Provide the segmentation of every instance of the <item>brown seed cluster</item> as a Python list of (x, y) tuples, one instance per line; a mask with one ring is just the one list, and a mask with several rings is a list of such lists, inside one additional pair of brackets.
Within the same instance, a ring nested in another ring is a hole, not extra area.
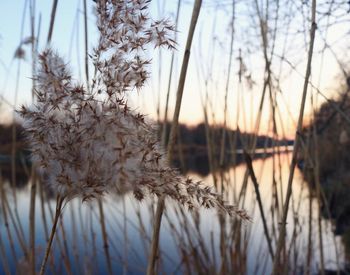
[(95, 73), (90, 90), (74, 82), (67, 65), (53, 50), (47, 49), (39, 56), (40, 66), (36, 79), (37, 83), (36, 91), (37, 101), (35, 105), (29, 108), (23, 106), (20, 112), (24, 119), (32, 152), (34, 162), (48, 175), (49, 181), (59, 195), (69, 198), (78, 196), (86, 200), (100, 196), (109, 191), (117, 189), (132, 189), (136, 199), (140, 200), (150, 193), (159, 196), (166, 195), (191, 209), (198, 206), (210, 208), (215, 207), (232, 215), (236, 214), (244, 219), (250, 219), (246, 213), (232, 206), (226, 205), (219, 195), (200, 183), (181, 177), (176, 169), (170, 168), (164, 159), (164, 153), (158, 143), (153, 125), (145, 120), (143, 115), (135, 112), (128, 106), (125, 97), (125, 92), (142, 87), (148, 76), (147, 66), (150, 62), (142, 57), (147, 45), (153, 43), (156, 47), (161, 46), (174, 47), (175, 42), (168, 38), (173, 28), (167, 21), (152, 22), (147, 13), (149, 1), (144, 0), (122, 1), (111, 0), (107, 1), (98, 1), (96, 10), (100, 39), (92, 57), (95, 68)]

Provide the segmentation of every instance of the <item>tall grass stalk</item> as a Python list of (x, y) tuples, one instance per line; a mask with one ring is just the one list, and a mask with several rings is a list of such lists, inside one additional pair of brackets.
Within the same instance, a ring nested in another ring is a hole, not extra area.
[(41, 181), (39, 181), (39, 191), (41, 214), (43, 224), (43, 228), (45, 237), (45, 240), (48, 241), (49, 237), (49, 231), (47, 223), (47, 215), (45, 209), (45, 200), (46, 198), (44, 192), (44, 183)]
[(60, 232), (62, 236), (61, 240), (63, 244), (63, 248), (62, 252), (64, 253), (63, 260), (64, 264), (68, 274), (72, 274), (72, 267), (70, 261), (70, 254), (68, 246), (66, 231), (64, 227), (63, 218), (63, 217), (61, 214), (59, 220), (60, 228)]
[(90, 81), (89, 80), (89, 55), (88, 50), (89, 52), (88, 43), (88, 33), (87, 14), (87, 1), (85, 0), (83, 0), (84, 12), (84, 43), (85, 49), (84, 53), (85, 59), (85, 73), (87, 89), (90, 90), (89, 85)]
[[(13, 112), (12, 123), (12, 131), (11, 154), (11, 180), (13, 185), (16, 186), (16, 163), (17, 141), (17, 134), (15, 114)], [(20, 82), (21, 70), (21, 58), (18, 57), (16, 77), (14, 95), (13, 106), (17, 106), (18, 95)], [(21, 23), (21, 28), (19, 40), (20, 42), (19, 48), (23, 42), (24, 32), (25, 21), (28, 2), (28, 1), (32, 1), (30, 0), (26, 0), (24, 4), (24, 6)], [(19, 217), (18, 213), (17, 202), (16, 188), (13, 188), (12, 191), (14, 199), (14, 209), (17, 220), (18, 221), (19, 221)], [(16, 53), (15, 56), (16, 58)]]
[[(254, 135), (246, 149), (251, 159), (252, 158), (256, 149), (257, 139), (260, 127), (266, 93), (268, 89), (271, 91), (271, 59), (268, 54), (268, 35), (266, 25), (268, 20), (266, 11), (266, 18), (263, 18), (263, 15), (259, 5), (258, 1), (254, 1), (256, 11), (259, 21), (260, 34), (262, 43), (262, 48), (264, 56), (265, 66), (265, 72), (267, 75), (264, 80), (262, 93), (260, 101), (256, 120), (254, 130)], [(244, 204), (246, 193), (249, 175), (252, 175), (251, 169), (247, 168), (245, 172), (243, 182), (238, 198), (238, 202), (243, 206)], [(270, 235), (268, 232), (267, 226), (264, 226), (264, 232), (268, 245), (270, 257), (274, 255), (272, 248)], [(253, 179), (254, 188), (256, 196), (260, 198), (260, 194), (258, 186), (255, 184)], [(259, 205), (260, 214), (264, 212), (261, 204), (257, 204)], [(238, 114), (237, 112), (237, 128), (238, 126)], [(264, 219), (265, 215), (262, 214), (262, 218)], [(237, 102), (239, 102), (239, 98), (237, 98)], [(266, 219), (264, 223), (266, 224)]]
[[(202, 61), (202, 54), (199, 54), (199, 57), (195, 58), (197, 61), (196, 67), (197, 71), (197, 80), (200, 85), (200, 71), (204, 80), (205, 97), (204, 98), (201, 92), (200, 97), (203, 112), (205, 128), (206, 147), (208, 156), (209, 171), (212, 177), (215, 188), (217, 188), (217, 177), (215, 171), (217, 165), (215, 157), (215, 148), (212, 135), (212, 131), (210, 127), (209, 119), (208, 114), (208, 108), (210, 108), (209, 91), (209, 84), (212, 79), (212, 70), (214, 62), (216, 45), (215, 35), (217, 18), (217, 12), (213, 21), (211, 33), (211, 48), (208, 49), (208, 56), (211, 56), (206, 72), (204, 68)], [(213, 117), (213, 125), (215, 125), (215, 120)]]
[[(35, 274), (36, 255), (35, 246), (35, 210), (36, 202), (37, 184), (37, 180), (35, 176), (35, 171), (33, 166), (32, 169), (31, 177), (30, 200), (29, 218), (30, 228), (30, 254), (31, 274)], [(35, 26), (36, 0), (30, 0), (29, 6), (30, 12), (30, 20), (32, 43), (31, 42), (32, 52), (31, 50), (32, 58), (32, 99), (34, 102), (35, 87), (36, 83), (35, 81), (36, 69), (36, 65), (37, 59), (36, 61), (37, 45), (38, 37), (36, 37), (35, 30)]]
[(77, 229), (77, 221), (76, 217), (75, 208), (76, 207), (72, 202), (72, 206), (70, 207), (71, 221), (71, 229), (70, 229), (72, 241), (72, 252), (74, 257), (74, 261), (75, 261), (74, 265), (76, 268), (78, 274), (82, 273), (82, 268), (81, 270), (82, 265), (80, 259), (80, 254), (84, 254), (78, 249), (80, 249), (79, 244), (79, 240), (80, 234), (78, 234)]
[(235, 27), (235, 10), (236, 0), (232, 0), (232, 11), (231, 24), (230, 29), (231, 27), (230, 40), (230, 48), (229, 61), (227, 71), (227, 76), (225, 88), (224, 109), (224, 122), (223, 126), (221, 143), (220, 156), (219, 163), (220, 167), (222, 167), (224, 163), (225, 151), (225, 146), (226, 132), (227, 122), (228, 94), (230, 81), (231, 73), (232, 62), (233, 50), (234, 41)]
[[(191, 46), (193, 38), (196, 25), (199, 15), (201, 7), (202, 0), (196, 0), (194, 4), (189, 31), (186, 44), (180, 76), (177, 93), (175, 109), (169, 139), (167, 150), (168, 155), (167, 156), (169, 164), (171, 162), (174, 148), (178, 125), (179, 116), (186, 77), (187, 71), (190, 55)], [(147, 271), (147, 275), (152, 275), (156, 273), (155, 268), (156, 260), (158, 252), (160, 229), (161, 222), (162, 216), (164, 209), (165, 203), (164, 205), (165, 197), (160, 197), (157, 203), (156, 215), (155, 216), (150, 253)]]
[[(161, 139), (163, 146), (166, 146), (166, 140), (168, 116), (168, 109), (171, 87), (173, 72), (174, 62), (175, 56), (175, 52), (173, 51), (171, 55), (171, 57), (169, 75), (167, 91), (165, 106), (162, 133)], [(178, 0), (175, 23), (175, 29), (177, 29), (180, 12), (181, 2), (183, 0)], [(174, 41), (177, 42), (177, 32), (175, 32)]]
[[(54, 229), (54, 234), (55, 241), (57, 244), (59, 253), (62, 257), (63, 261), (60, 262), (62, 268), (62, 263), (68, 275), (72, 273), (71, 269), (69, 257), (67, 246), (67, 242), (64, 225), (63, 224), (62, 218), (61, 216), (59, 220), (60, 226), (61, 236), (58, 234), (56, 234), (57, 229), (57, 225), (55, 228), (52, 227), (50, 234), (52, 234), (52, 230)], [(56, 210), (52, 209), (51, 203), (48, 203), (48, 207), (50, 216), (50, 219), (54, 225), (57, 209), (57, 204), (56, 205)], [(55, 261), (54, 256), (52, 253), (50, 257), (50, 264), (52, 268), (53, 269), (55, 265)], [(49, 245), (51, 246), (52, 244), (49, 244), (51, 235), (50, 235), (47, 242), (47, 246), (46, 249), (47, 249)], [(61, 213), (62, 215), (63, 203), (62, 205)], [(57, 198), (56, 197), (56, 202), (57, 202)]]
[(103, 241), (103, 246), (105, 254), (107, 265), (108, 273), (109, 275), (113, 274), (112, 267), (111, 259), (109, 249), (109, 244), (107, 232), (106, 228), (106, 224), (104, 212), (103, 203), (101, 199), (99, 199), (98, 202), (99, 213), (100, 219), (101, 229)]
[(309, 198), (309, 203), (308, 222), (308, 233), (307, 248), (306, 263), (305, 261), (306, 266), (305, 270), (305, 274), (309, 275), (310, 273), (311, 275), (311, 267), (312, 253), (313, 241), (314, 241), (312, 237), (313, 225), (312, 221), (313, 219), (313, 199), (312, 194), (310, 191)]
[[(97, 249), (96, 238), (96, 234), (94, 229), (93, 216), (93, 211), (89, 211), (88, 216), (88, 224), (91, 241), (92, 253), (92, 258), (95, 259), (97, 258)], [(97, 269), (97, 271), (99, 267), (97, 262), (94, 261), (90, 267), (92, 269)]]
[(1, 187), (0, 185), (1, 204), (2, 218), (3, 216), (4, 223), (6, 230), (8, 240), (10, 245), (10, 249), (12, 256), (12, 257), (16, 262), (17, 260), (17, 256), (15, 251), (13, 238), (11, 232), (9, 228), (9, 223), (8, 218), (7, 207), (5, 203), (6, 197), (2, 179), (0, 181)]
[(52, 227), (50, 235), (41, 266), (39, 275), (43, 275), (45, 272), (46, 266), (48, 258), (50, 254), (51, 248), (56, 231), (59, 220), (61, 213), (63, 205), (64, 199), (65, 198), (58, 195), (56, 199), (56, 209)]
[[(4, 242), (2, 238), (2, 234), (0, 234), (0, 255), (2, 266), (4, 267), (4, 271), (6, 275), (10, 274), (10, 268), (8, 264), (7, 254), (5, 250), (5, 247)], [(1, 174), (1, 170), (0, 173), (0, 191), (1, 201), (3, 198), (3, 182)], [(3, 207), (3, 203), (1, 206)]]
[[(35, 206), (36, 198), (37, 180), (33, 173), (32, 172), (33, 177), (32, 178), (30, 192), (30, 202), (29, 217), (30, 237), (30, 254), (31, 270), (31, 274), (35, 274), (35, 265), (36, 261), (35, 252)], [(34, 169), (33, 167), (33, 171), (34, 173)]]
[(124, 195), (122, 199), (123, 211), (123, 236), (124, 240), (123, 255), (124, 260), (123, 265), (123, 274), (126, 275), (128, 272), (128, 232), (127, 219), (126, 206), (125, 197)]
[(274, 260), (274, 254), (272, 245), (272, 241), (270, 236), (264, 211), (263, 207), (262, 200), (259, 189), (259, 184), (256, 177), (252, 163), (252, 160), (250, 156), (244, 148), (244, 155), (247, 166), (253, 183), (257, 201), (258, 201), (258, 205), (260, 213), (261, 219), (262, 219), (264, 232), (266, 239), (268, 247), (268, 250), (272, 260), (273, 258)]
[(318, 218), (317, 216), (318, 224), (318, 236), (320, 255), (320, 271), (321, 275), (325, 274), (324, 250), (323, 241), (323, 230), (321, 208), (322, 203), (321, 194), (320, 172), (319, 153), (318, 139), (316, 131), (316, 127), (313, 127), (313, 134), (312, 132), (313, 139), (314, 145), (315, 143), (314, 158), (315, 162), (314, 163), (314, 175), (316, 187), (316, 194), (318, 206)]
[(135, 211), (137, 218), (139, 227), (138, 225), (138, 227), (140, 234), (144, 251), (144, 254), (146, 258), (148, 254), (148, 248), (150, 241), (148, 234), (147, 234), (145, 225), (141, 215), (140, 207), (139, 204), (135, 210)]
[(58, 2), (58, 0), (53, 0), (53, 3), (51, 12), (49, 28), (47, 40), (47, 44), (50, 44), (52, 37), (54, 26), (55, 19), (56, 13)]
[(1, 234), (0, 235), (0, 255), (1, 263), (4, 269), (4, 271), (6, 275), (10, 275), (10, 268), (8, 264), (7, 254), (5, 250), (4, 242), (3, 242)]
[(290, 173), (289, 175), (285, 203), (284, 201), (283, 214), (279, 232), (279, 236), (277, 244), (276, 253), (273, 265), (273, 274), (278, 274), (280, 267), (281, 261), (280, 263), (282, 249), (283, 249), (285, 241), (286, 229), (286, 223), (289, 207), (289, 203), (292, 193), (292, 185), (297, 158), (297, 154), (299, 149), (300, 143), (300, 137), (299, 133), (301, 133), (306, 99), (307, 92), (309, 84), (309, 78), (311, 74), (311, 67), (316, 28), (317, 28), (316, 21), (316, 0), (312, 0), (311, 17), (311, 25), (309, 46), (307, 63), (304, 84), (299, 116), (296, 135), (295, 136), (295, 143), (293, 149), (292, 159), (290, 167)]
[[(332, 238), (335, 252), (336, 263), (337, 269), (337, 275), (341, 274), (340, 273), (340, 253), (336, 238), (337, 237), (333, 234)], [(320, 190), (320, 195), (324, 204), (327, 214), (327, 215), (330, 220), (332, 216), (331, 213), (329, 205), (327, 201), (327, 199), (323, 189), (321, 187)]]
[(21, 248), (25, 258), (28, 260), (29, 255), (25, 239), (25, 236), (22, 225), (11, 207), (11, 204), (12, 200), (9, 201), (3, 180), (2, 181), (1, 170), (0, 172), (0, 191), (1, 205), (4, 217), (5, 227), (12, 225), (14, 230), (15, 235), (18, 241), (20, 248)]
[[(160, 47), (158, 50), (158, 77), (157, 90), (158, 88), (157, 105), (156, 109), (157, 117), (157, 125), (160, 125), (161, 121), (161, 111), (160, 113), (161, 105), (161, 93), (162, 87), (161, 89), (162, 75), (162, 61), (163, 63), (162, 56), (162, 50)], [(159, 0), (157, 2), (157, 8), (158, 14), (164, 14), (165, 5), (165, 1)], [(161, 1), (162, 3), (164, 5), (161, 5)]]

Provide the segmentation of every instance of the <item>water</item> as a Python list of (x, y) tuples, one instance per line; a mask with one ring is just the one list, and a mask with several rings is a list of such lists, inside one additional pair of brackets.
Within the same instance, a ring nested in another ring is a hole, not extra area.
[[(272, 262), (268, 251), (260, 214), (252, 182), (248, 180), (246, 192), (241, 191), (246, 168), (244, 164), (231, 168), (222, 175), (217, 174), (219, 188), (223, 193), (226, 200), (247, 210), (253, 221), (241, 224), (237, 219), (220, 220), (217, 211), (202, 209), (194, 213), (190, 213), (169, 198), (166, 202), (166, 211), (163, 217), (160, 242), (161, 250), (158, 269), (160, 273), (174, 274), (208, 272), (212, 273), (221, 271), (222, 255), (226, 255), (226, 272), (240, 274), (270, 274)], [(97, 202), (83, 203), (78, 199), (74, 199), (65, 205), (61, 221), (53, 245), (47, 268), (47, 273), (66, 274), (72, 273), (81, 274), (108, 274), (108, 262), (114, 274), (144, 274), (147, 267), (147, 259), (152, 229), (152, 210), (155, 206), (154, 200), (150, 199), (140, 202), (136, 201), (131, 194), (109, 194), (103, 198), (104, 221), (108, 240), (108, 257), (104, 245), (99, 206)], [(311, 271), (316, 274), (320, 267), (320, 250), (318, 230), (318, 203), (316, 198), (310, 197), (310, 191), (299, 170), (296, 170), (293, 185), (293, 194), (287, 224), (287, 248), (289, 252), (288, 269), (289, 273), (303, 273), (310, 261)], [(13, 273), (29, 270), (30, 265), (20, 244), (22, 238), (26, 249), (29, 249), (29, 222), (30, 184), (15, 189), (15, 197), (8, 181), (3, 180), (3, 189), (10, 207), (6, 207), (3, 198), (0, 213), (0, 275), (8, 269)], [(278, 223), (281, 213), (281, 194), (286, 191), (289, 171), (290, 153), (253, 161), (254, 170), (258, 181), (270, 235), (275, 245), (278, 232)], [(55, 198), (41, 200), (39, 191), (36, 198), (35, 218), (36, 270), (40, 268), (55, 208)], [(345, 261), (344, 248), (340, 237), (333, 234), (331, 221), (321, 216), (325, 268), (329, 270), (334, 270), (343, 267)], [(204, 181), (209, 185), (213, 185), (213, 174), (203, 178), (191, 171), (187, 176)], [(22, 227), (23, 235), (16, 232), (16, 226), (19, 231)], [(237, 202), (241, 192), (241, 200)], [(6, 219), (8, 223), (8, 231), (6, 225)]]

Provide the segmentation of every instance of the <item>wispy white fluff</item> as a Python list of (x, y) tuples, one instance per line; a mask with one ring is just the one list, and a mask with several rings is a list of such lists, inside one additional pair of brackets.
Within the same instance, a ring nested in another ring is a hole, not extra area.
[[(191, 208), (200, 205), (207, 207), (216, 207), (231, 214), (237, 214), (245, 219), (249, 218), (246, 213), (224, 203), (219, 195), (200, 183), (184, 178), (174, 169), (169, 167), (163, 157), (164, 153), (159, 146), (152, 125), (144, 120), (143, 115), (132, 111), (123, 96), (127, 91), (142, 87), (149, 74), (147, 70), (148, 61), (143, 56), (143, 51), (150, 42), (156, 46), (166, 46), (172, 49), (174, 42), (168, 38), (173, 28), (167, 21), (154, 22), (149, 17), (147, 11), (149, 1), (143, 0), (98, 1), (96, 11), (100, 39), (93, 56), (96, 73), (91, 84), (92, 90), (88, 91), (82, 86), (72, 82), (72, 77), (67, 65), (59, 55), (49, 48), (39, 56), (40, 66), (37, 77), (37, 103), (31, 108), (22, 107), (21, 113), (24, 118), (33, 155), (33, 161), (49, 176), (49, 181), (56, 191), (63, 197), (81, 196), (84, 200), (100, 196), (113, 189), (131, 189), (137, 199), (142, 199), (146, 194), (166, 195)], [(101, 94), (106, 96), (101, 101)]]

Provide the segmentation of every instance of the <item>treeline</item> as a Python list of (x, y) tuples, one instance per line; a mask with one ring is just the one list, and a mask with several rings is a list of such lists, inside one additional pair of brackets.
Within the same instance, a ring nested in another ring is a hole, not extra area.
[[(206, 127), (204, 123), (201, 123), (195, 126), (188, 126), (184, 124), (179, 124), (179, 135), (178, 142), (181, 142), (184, 146), (203, 147), (207, 146), (207, 142)], [(225, 147), (227, 150), (247, 148), (253, 141), (255, 135), (250, 133), (240, 133), (234, 130), (226, 129), (226, 137)], [(264, 148), (268, 147), (277, 146), (293, 145), (293, 140), (284, 139), (280, 140), (277, 140), (265, 135), (261, 135), (256, 138), (256, 148)], [(223, 127), (217, 126), (209, 126), (210, 137), (215, 147), (220, 146), (223, 132)], [(169, 131), (171, 127), (171, 123), (169, 121), (166, 128), (167, 130), (167, 136), (169, 136)], [(162, 125), (159, 126), (160, 132), (162, 131)]]
[(323, 217), (333, 220), (335, 224), (334, 229), (336, 234), (342, 235), (344, 243), (347, 257), (350, 257), (350, 153), (350, 105), (349, 88), (347, 88), (338, 98), (325, 102), (314, 115), (314, 119), (309, 125), (305, 126), (302, 133), (303, 141), (307, 150), (301, 151), (299, 158), (299, 167), (303, 174), (311, 189), (316, 197), (317, 184), (319, 183), (323, 194), (321, 204), (321, 209)]
[[(194, 171), (202, 175), (206, 175), (210, 172), (209, 167), (209, 162), (206, 126), (203, 122), (195, 126), (189, 126), (184, 124), (180, 124), (178, 130), (178, 134), (175, 148), (174, 165), (180, 168), (183, 172)], [(235, 154), (234, 152), (250, 146), (254, 139), (254, 135), (249, 133), (240, 133), (230, 129), (226, 129), (225, 136), (224, 163), (219, 167), (219, 162), (222, 138), (223, 131), (223, 127), (217, 126), (209, 126), (208, 129), (211, 143), (210, 144), (215, 164), (215, 169), (221, 168), (225, 169), (242, 162), (243, 158), (241, 154)], [(14, 125), (0, 125), (0, 161), (7, 163), (6, 159), (12, 155), (13, 151), (12, 143), (13, 141), (13, 134), (15, 134), (16, 146), (16, 157), (19, 154), (28, 156), (27, 146), (25, 143), (25, 133), (23, 128), (18, 122)], [(276, 140), (268, 136), (263, 135), (256, 137), (256, 148), (267, 148), (275, 146), (293, 145), (293, 140)], [(166, 137), (168, 137), (172, 125), (169, 121), (166, 126)], [(161, 139), (164, 124), (160, 124), (158, 128), (159, 139)], [(256, 158), (266, 157), (270, 154), (262, 152), (255, 154)]]
[[(190, 126), (183, 124), (179, 124), (178, 134), (175, 149), (175, 156), (174, 165), (178, 166), (185, 172), (191, 170), (203, 175), (207, 175), (209, 172), (209, 165), (208, 146), (212, 152), (215, 169), (221, 168), (225, 169), (234, 165), (240, 164), (243, 160), (241, 152), (243, 148), (250, 148), (255, 138), (254, 134), (248, 133), (243, 133), (230, 129), (225, 129), (224, 163), (220, 167), (219, 162), (222, 140), (223, 130), (223, 126), (210, 126), (206, 130), (206, 126), (203, 122), (195, 126)], [(270, 148), (273, 146), (284, 146), (293, 145), (293, 140), (284, 139), (282, 140), (277, 140), (265, 135), (256, 136), (256, 149), (266, 148)], [(256, 158), (269, 156), (271, 154), (264, 152), (255, 154)], [(166, 126), (166, 135), (168, 138), (171, 127), (171, 123), (169, 121)], [(159, 124), (159, 137), (163, 136), (162, 135), (164, 125)], [(210, 144), (208, 144), (208, 137), (209, 135)]]

